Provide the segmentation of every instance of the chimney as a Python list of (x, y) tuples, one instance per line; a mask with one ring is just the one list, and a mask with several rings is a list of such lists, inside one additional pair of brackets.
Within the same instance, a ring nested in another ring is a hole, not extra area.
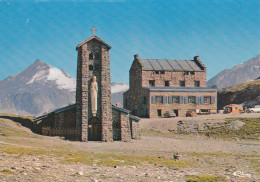
[(200, 61), (199, 56), (194, 56), (194, 60), (197, 61), (199, 61), (199, 59)]
[(199, 56), (194, 56), (194, 60), (199, 67), (203, 70), (207, 69), (206, 68), (206, 66), (200, 61)]
[(135, 61), (137, 59), (138, 60), (139, 59), (139, 55), (137, 54), (135, 54), (134, 57)]

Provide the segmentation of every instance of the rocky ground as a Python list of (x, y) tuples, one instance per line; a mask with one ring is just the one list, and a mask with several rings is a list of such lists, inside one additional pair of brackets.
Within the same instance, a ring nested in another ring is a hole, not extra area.
[[(202, 116), (194, 118), (183, 118), (151, 120), (141, 120), (141, 126), (143, 133), (141, 140), (135, 140), (128, 142), (110, 142), (106, 143), (94, 142), (83, 143), (79, 142), (64, 141), (58, 137), (47, 137), (34, 134), (28, 129), (16, 123), (6, 119), (0, 119), (0, 181), (107, 181), (216, 181), (260, 181), (260, 143), (259, 139), (242, 139), (238, 138), (232, 139), (214, 138), (196, 133), (184, 134), (171, 131), (177, 131), (178, 121), (189, 121), (192, 119), (198, 123), (214, 119), (223, 120), (227, 117), (254, 117), (260, 117), (260, 114), (249, 115), (228, 115)], [(174, 155), (180, 158), (177, 160), (173, 159)]]

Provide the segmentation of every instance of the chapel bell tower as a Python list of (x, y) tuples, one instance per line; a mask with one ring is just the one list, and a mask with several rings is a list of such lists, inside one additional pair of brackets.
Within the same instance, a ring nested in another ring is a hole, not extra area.
[(76, 49), (78, 51), (77, 70), (76, 100), (76, 128), (81, 128), (81, 141), (87, 141), (91, 140), (96, 141), (113, 141), (112, 126), (112, 115), (111, 92), (110, 62), (109, 51), (111, 47), (101, 39), (95, 35), (96, 28), (94, 26), (91, 30), (93, 31), (93, 36), (84, 41), (77, 46)]

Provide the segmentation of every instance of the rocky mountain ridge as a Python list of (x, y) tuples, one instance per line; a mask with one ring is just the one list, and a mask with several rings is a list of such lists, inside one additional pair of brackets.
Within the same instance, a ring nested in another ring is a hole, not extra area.
[(219, 90), (229, 87), (236, 84), (240, 84), (248, 81), (253, 80), (259, 77), (260, 73), (260, 55), (257, 55), (257, 56), (243, 63), (236, 66), (231, 69), (226, 69), (222, 71), (208, 81), (208, 84), (209, 86), (216, 85)]
[(222, 90), (218, 92), (218, 109), (223, 109), (224, 106), (230, 104), (241, 104), (247, 107), (252, 107), (255, 105), (259, 105), (260, 103), (260, 79), (254, 79), (256, 80), (249, 81), (242, 84), (235, 85)]

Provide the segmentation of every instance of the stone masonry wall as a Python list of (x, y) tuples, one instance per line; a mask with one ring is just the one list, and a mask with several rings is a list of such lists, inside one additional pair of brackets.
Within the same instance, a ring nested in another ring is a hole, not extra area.
[(113, 124), (112, 122), (113, 130), (113, 140), (117, 141), (120, 140), (121, 140), (121, 120), (120, 122), (121, 115), (120, 117), (120, 112), (114, 109), (112, 111)]
[(139, 123), (132, 120), (133, 121), (129, 121), (132, 122), (132, 139), (141, 139), (141, 135), (140, 130)]
[(129, 114), (126, 114), (121, 112), (120, 116), (121, 124), (121, 140), (123, 141), (127, 141), (131, 139), (130, 126), (129, 118)]
[(102, 45), (101, 48), (101, 54), (102, 59), (101, 64), (102, 68), (101, 69), (101, 105), (102, 117), (101, 115), (102, 121), (102, 140), (105, 141), (111, 141), (113, 140), (112, 121), (112, 107), (111, 88), (111, 84), (110, 65), (110, 60), (109, 49), (104, 45)]
[[(96, 117), (100, 119), (102, 129), (101, 130), (101, 137), (102, 141), (112, 141), (112, 117), (111, 94), (110, 71), (109, 48), (101, 42), (93, 38), (78, 48), (78, 56), (77, 79), (76, 100), (77, 112), (76, 116), (77, 124), (77, 128), (81, 126), (81, 141), (88, 141), (88, 121), (92, 116), (90, 100), (90, 94), (89, 90), (93, 75), (96, 76), (98, 85), (98, 108)], [(93, 54), (93, 59), (88, 55)], [(89, 68), (92, 67), (92, 69)]]
[(169, 85), (171, 86), (178, 87), (180, 86), (180, 81), (185, 81), (185, 87), (194, 87), (195, 81), (200, 81), (200, 87), (205, 87), (207, 86), (206, 79), (206, 71), (194, 72), (194, 75), (190, 74), (190, 73), (187, 75), (186, 76), (184, 72), (173, 72), (165, 71), (164, 75), (159, 72), (159, 74), (156, 74), (155, 71), (142, 71), (142, 85), (145, 86), (149, 86), (149, 80), (155, 80), (155, 86), (165, 86), (165, 81), (169, 81)]
[(142, 104), (142, 67), (137, 54), (133, 57), (135, 58), (129, 71), (129, 80), (130, 86), (129, 90), (125, 93), (124, 94), (123, 104), (125, 108), (131, 111), (131, 114), (136, 115), (138, 111), (138, 106)]
[(68, 109), (58, 113), (53, 113), (42, 119), (38, 127), (40, 127), (41, 133), (42, 135), (53, 136), (60, 136), (66, 138), (64, 139), (73, 140), (80, 140), (81, 132), (81, 130), (75, 127), (76, 125), (76, 108), (74, 107), (69, 109)]

